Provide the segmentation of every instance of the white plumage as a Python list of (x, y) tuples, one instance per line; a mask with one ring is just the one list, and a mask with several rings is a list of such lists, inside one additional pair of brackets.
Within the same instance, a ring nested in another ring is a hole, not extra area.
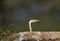
[(31, 33), (32, 31), (31, 23), (37, 22), (41, 20), (32, 19), (34, 20), (30, 20), (29, 23), (29, 27)]

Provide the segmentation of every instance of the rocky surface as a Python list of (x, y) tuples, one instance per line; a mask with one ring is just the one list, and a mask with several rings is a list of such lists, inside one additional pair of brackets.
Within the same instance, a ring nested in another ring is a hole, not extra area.
[(60, 41), (60, 32), (19, 32), (21, 33), (12, 34), (11, 39), (10, 37), (10, 41)]

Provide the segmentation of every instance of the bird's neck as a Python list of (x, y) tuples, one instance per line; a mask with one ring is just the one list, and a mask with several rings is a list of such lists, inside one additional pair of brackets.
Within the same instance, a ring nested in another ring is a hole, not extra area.
[(29, 22), (29, 27), (31, 33), (32, 31), (31, 22)]

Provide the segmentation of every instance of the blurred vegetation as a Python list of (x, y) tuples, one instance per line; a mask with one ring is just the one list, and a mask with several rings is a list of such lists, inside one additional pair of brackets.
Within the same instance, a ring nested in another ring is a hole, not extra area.
[[(11, 35), (12, 33), (17, 33), (22, 31), (29, 31), (29, 28), (28, 28), (29, 26), (28, 26), (28, 21), (30, 20), (31, 17), (33, 19), (35, 18), (35, 19), (38, 19), (42, 21), (38, 23), (34, 23), (32, 24), (33, 31), (60, 31), (60, 0), (0, 0), (0, 41), (8, 41), (8, 36)], [(20, 12), (21, 12), (21, 13)], [(19, 15), (20, 14), (20, 15)], [(25, 15), (26, 15), (26, 16)], [(14, 17), (15, 16), (15, 17)]]

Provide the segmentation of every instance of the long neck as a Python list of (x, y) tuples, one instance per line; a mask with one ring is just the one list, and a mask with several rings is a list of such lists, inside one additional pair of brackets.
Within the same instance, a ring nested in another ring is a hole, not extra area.
[(29, 27), (31, 33), (32, 31), (31, 22), (29, 22)]

